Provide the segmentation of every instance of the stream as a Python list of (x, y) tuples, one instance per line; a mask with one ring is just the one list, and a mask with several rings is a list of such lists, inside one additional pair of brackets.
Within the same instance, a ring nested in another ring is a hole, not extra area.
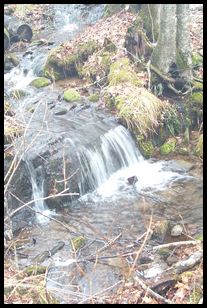
[[(37, 212), (35, 220), (30, 227), (22, 229), (18, 236), (21, 246), (18, 250), (18, 261), (21, 269), (33, 263), (34, 258), (53, 248), (60, 242), (64, 241), (64, 246), (54, 254), (44, 260), (40, 263), (48, 267), (47, 280), (47, 287), (61, 303), (84, 302), (89, 297), (102, 291), (119, 281), (124, 275), (128, 263), (122, 258), (107, 259), (102, 262), (83, 261), (77, 264), (76, 259), (85, 259), (91, 256), (98, 255), (102, 248), (118, 236), (117, 241), (99, 254), (105, 256), (124, 252), (132, 247), (136, 241), (147, 229), (151, 215), (154, 221), (161, 221), (166, 218), (170, 223), (171, 227), (177, 224), (184, 224), (191, 234), (202, 233), (203, 223), (202, 206), (203, 180), (201, 175), (193, 170), (192, 163), (182, 160), (159, 161), (155, 159), (144, 160), (129, 131), (110, 115), (96, 109), (96, 105), (90, 104), (85, 97), (83, 102), (68, 110), (68, 104), (61, 99), (62, 94), (61, 81), (44, 88), (36, 89), (30, 86), (30, 82), (41, 74), (42, 69), (49, 51), (63, 41), (71, 40), (89, 24), (94, 23), (102, 17), (104, 4), (94, 5), (90, 9), (82, 4), (56, 4), (50, 6), (54, 13), (53, 28), (43, 31), (40, 38), (47, 37), (53, 42), (52, 46), (28, 46), (26, 50), (16, 52), (21, 64), (5, 74), (5, 92), (16, 110), (19, 119), (25, 126), (29, 124), (30, 128), (25, 136), (25, 147), (38, 130), (40, 130), (38, 137), (23, 158), (26, 164), (30, 179), (32, 191), (32, 198), (39, 200), (34, 202), (33, 207)], [(47, 196), (46, 185), (48, 171), (43, 162), (37, 162), (35, 155), (46, 153), (47, 145), (59, 139), (59, 142), (54, 157), (58, 156), (64, 144), (64, 158), (69, 159), (69, 155), (76, 165), (69, 175), (79, 170), (77, 174), (77, 184), (71, 192), (78, 192), (79, 196), (69, 201), (63, 201), (58, 209), (51, 205), (53, 200), (40, 200)], [(18, 100), (12, 99), (11, 93), (17, 89), (26, 91), (26, 96)], [(81, 238), (78, 248), (74, 250), (72, 239)], [(27, 112), (32, 108), (36, 108), (34, 113)], [(56, 220), (67, 226), (67, 229)], [(67, 113), (61, 112), (67, 109)]]

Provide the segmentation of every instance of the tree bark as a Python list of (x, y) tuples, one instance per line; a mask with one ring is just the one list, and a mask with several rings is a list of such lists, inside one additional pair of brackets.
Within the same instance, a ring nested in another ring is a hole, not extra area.
[(186, 79), (191, 79), (192, 75), (191, 68), (192, 64), (191, 53), (190, 39), (189, 24), (189, 4), (177, 4), (176, 8), (177, 22), (177, 35), (176, 39), (177, 49), (177, 58), (176, 63), (178, 67), (181, 78), (182, 77)]
[(160, 21), (160, 13), (161, 5), (159, 4), (142, 4), (140, 14), (141, 19), (142, 17), (143, 24), (143, 28), (144, 28), (149, 39), (154, 43), (157, 41), (159, 33)]

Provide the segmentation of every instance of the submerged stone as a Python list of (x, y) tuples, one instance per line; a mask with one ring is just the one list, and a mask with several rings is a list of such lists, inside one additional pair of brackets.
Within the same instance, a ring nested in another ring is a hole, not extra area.
[(51, 81), (48, 79), (44, 77), (39, 77), (35, 79), (29, 84), (37, 88), (39, 88), (47, 86), (51, 84)]
[(63, 95), (64, 100), (65, 100), (69, 102), (80, 101), (81, 99), (81, 95), (75, 90), (73, 89), (69, 89), (64, 92), (64, 97)]

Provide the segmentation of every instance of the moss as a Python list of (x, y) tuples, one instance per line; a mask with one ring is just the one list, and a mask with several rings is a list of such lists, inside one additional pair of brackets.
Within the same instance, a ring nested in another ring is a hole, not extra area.
[(177, 151), (179, 154), (184, 155), (189, 155), (190, 153), (189, 149), (186, 147), (179, 147)]
[(78, 44), (74, 47), (70, 47), (68, 52), (67, 45), (63, 45), (56, 48), (52, 50), (48, 56), (43, 72), (44, 76), (54, 80), (64, 79), (68, 76), (77, 75), (77, 67), (84, 64), (83, 63), (87, 60), (89, 55), (93, 54), (93, 52), (98, 48), (96, 41), (92, 41), (94, 40), (84, 43)]
[(78, 237), (77, 237), (73, 239), (72, 238), (72, 243), (76, 251), (77, 250), (81, 248), (85, 245), (86, 241), (86, 240), (84, 236), (80, 236)]
[(195, 236), (195, 240), (203, 241), (203, 234), (199, 234)]
[(37, 88), (41, 88), (47, 86), (51, 84), (51, 81), (48, 79), (44, 77), (39, 77), (35, 79), (29, 84)]
[(201, 134), (199, 138), (198, 143), (197, 143), (195, 152), (197, 156), (198, 155), (199, 157), (203, 157), (203, 134)]
[(152, 156), (154, 152), (154, 147), (152, 143), (152, 141), (148, 140), (150, 141), (143, 142), (145, 141), (140, 142), (139, 147), (140, 145), (140, 150), (145, 157), (148, 158), (152, 157)]
[(123, 58), (119, 60), (110, 65), (110, 71), (108, 77), (109, 82), (109, 86), (114, 86), (120, 84), (118, 83), (122, 83), (127, 82), (137, 86), (141, 83), (140, 82), (136, 74), (131, 68), (129, 64), (129, 59), (127, 58)]
[(116, 98), (115, 96), (115, 104), (118, 111), (120, 111), (123, 106), (124, 105), (126, 100), (125, 99), (125, 98), (120, 95), (119, 94)]
[(198, 304), (200, 299), (201, 299), (202, 295), (202, 290), (199, 288), (194, 288), (190, 295), (190, 298), (189, 299), (191, 304)]
[(196, 91), (197, 90), (203, 91), (203, 83), (201, 82), (195, 81), (192, 83), (192, 85)]
[(7, 61), (11, 62), (14, 66), (18, 66), (19, 65), (19, 61), (16, 55), (14, 54), (16, 53), (11, 53), (7, 54), (4, 58), (4, 62)]
[(175, 151), (176, 145), (176, 139), (172, 138), (169, 138), (171, 139), (167, 139), (169, 140), (163, 144), (160, 148), (160, 153), (161, 155), (165, 155), (170, 154), (170, 153)]
[(171, 250), (168, 248), (161, 248), (157, 250), (157, 252), (159, 255), (167, 258), (171, 253)]
[(32, 266), (28, 266), (24, 271), (29, 275), (38, 275), (43, 274), (45, 273), (47, 268), (46, 266), (36, 265), (30, 265)]
[(192, 53), (192, 62), (193, 66), (199, 66), (203, 65), (203, 58), (200, 54), (196, 53)]
[(95, 93), (96, 94), (92, 94), (88, 97), (89, 101), (93, 102), (97, 102), (99, 99), (99, 95)]
[(72, 89), (69, 89), (64, 92), (64, 97), (63, 95), (64, 100), (68, 101), (69, 102), (79, 101), (81, 100), (81, 96), (80, 95), (76, 90)]
[(200, 106), (203, 102), (203, 92), (197, 92), (193, 93), (190, 97), (190, 101), (193, 103), (200, 104)]
[(182, 54), (180, 50), (177, 50), (176, 55), (176, 64), (179, 69), (184, 69), (189, 68), (188, 57), (184, 54)]

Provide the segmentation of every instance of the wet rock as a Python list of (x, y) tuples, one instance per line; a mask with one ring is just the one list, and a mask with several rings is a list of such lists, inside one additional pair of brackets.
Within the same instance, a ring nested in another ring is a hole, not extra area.
[(181, 235), (183, 231), (183, 227), (180, 225), (176, 225), (172, 228), (171, 232), (171, 236), (176, 237)]
[(81, 95), (75, 90), (73, 89), (69, 89), (64, 92), (64, 97), (63, 95), (64, 100), (65, 100), (69, 102), (80, 101), (81, 99)]
[(161, 221), (157, 221), (154, 226), (153, 229), (152, 239), (154, 239), (161, 243), (163, 243), (165, 237), (167, 233), (169, 227), (169, 223), (168, 220), (163, 220)]
[(39, 77), (35, 79), (29, 84), (37, 88), (41, 88), (47, 86), (51, 84), (51, 81), (48, 79), (44, 77)]
[(166, 259), (166, 263), (170, 266), (177, 262), (178, 260), (179, 259), (175, 256), (170, 256)]
[(130, 185), (134, 185), (138, 180), (139, 179), (135, 176), (131, 176), (133, 177), (129, 177), (127, 180)]
[(14, 67), (18, 66), (19, 65), (19, 61), (15, 54), (16, 53), (11, 53), (7, 54), (4, 58), (4, 69), (8, 71), (9, 71)]
[(54, 114), (55, 115), (63, 115), (67, 113), (67, 109), (59, 107), (55, 109)]

